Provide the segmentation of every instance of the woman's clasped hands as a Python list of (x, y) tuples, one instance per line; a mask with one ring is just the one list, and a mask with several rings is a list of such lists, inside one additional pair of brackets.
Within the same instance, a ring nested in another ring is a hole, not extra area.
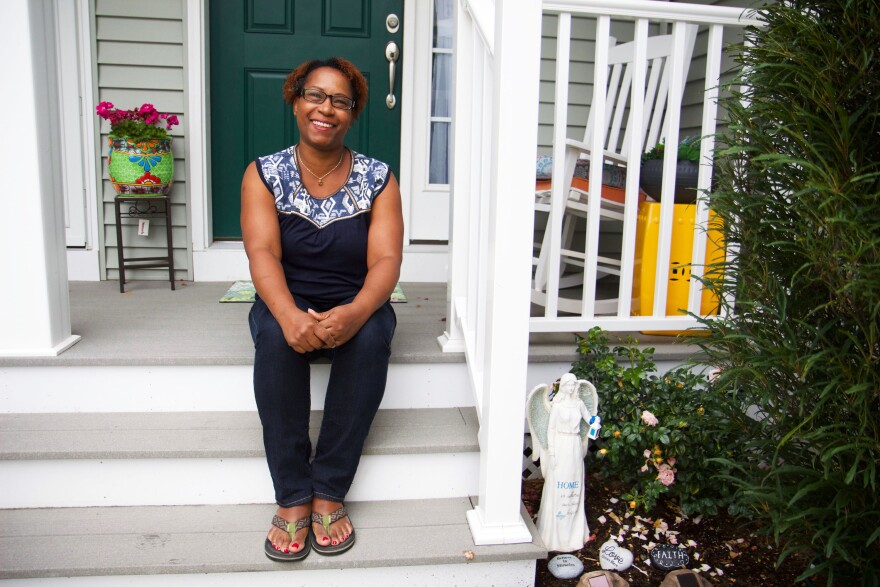
[(288, 345), (299, 353), (305, 353), (320, 349), (330, 349), (338, 347), (352, 338), (363, 324), (363, 320), (350, 304), (332, 308), (325, 312), (317, 312), (311, 309), (306, 312), (297, 311), (286, 320), (283, 329)]
[(318, 323), (318, 327), (323, 329), (334, 341), (324, 348), (334, 348), (345, 343), (353, 337), (363, 325), (366, 319), (362, 314), (358, 313), (352, 304), (344, 304), (319, 313), (311, 309), (308, 310), (309, 316), (315, 319)]

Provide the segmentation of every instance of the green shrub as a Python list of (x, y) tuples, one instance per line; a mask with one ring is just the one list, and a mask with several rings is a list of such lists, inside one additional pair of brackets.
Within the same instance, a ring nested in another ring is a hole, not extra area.
[(728, 504), (727, 485), (719, 485), (713, 478), (726, 471), (714, 458), (733, 455), (719, 432), (718, 411), (713, 394), (707, 393), (708, 379), (681, 367), (658, 376), (653, 359), (653, 349), (640, 350), (634, 339), (610, 349), (606, 332), (594, 327), (584, 338), (577, 337), (579, 360), (573, 364), (572, 372), (580, 378), (589, 380), (596, 386), (599, 396), (599, 412), (603, 422), (596, 448), (594, 466), (601, 474), (619, 479), (631, 488), (621, 497), (648, 511), (653, 510), (661, 494), (677, 500), (685, 514), (713, 514)]
[(880, 5), (874, 0), (816, 2), (788, 1), (759, 11), (767, 26), (750, 32), (739, 59), (749, 76), (724, 104), (730, 116), (729, 130), (719, 141), (727, 146), (719, 160), (718, 187), (710, 199), (736, 255), (729, 259), (730, 277), (708, 285), (736, 299), (728, 317), (706, 321), (713, 331), (705, 344), (708, 364), (722, 369), (714, 386), (727, 406), (728, 433), (741, 438), (743, 453), (724, 462), (737, 470), (726, 479), (737, 490), (735, 508), (759, 517), (784, 547), (783, 557), (798, 552), (814, 562), (801, 577), (819, 574), (831, 585), (877, 585), (880, 580), (880, 494), (876, 485), (880, 455), (880, 167)]

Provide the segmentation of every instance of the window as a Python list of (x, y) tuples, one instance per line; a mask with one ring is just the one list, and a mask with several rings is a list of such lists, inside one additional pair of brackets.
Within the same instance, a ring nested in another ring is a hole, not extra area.
[(432, 65), (431, 88), (429, 178), (429, 184), (449, 184), (449, 150), (451, 122), (452, 77), (453, 9), (453, 0), (434, 0), (433, 5)]

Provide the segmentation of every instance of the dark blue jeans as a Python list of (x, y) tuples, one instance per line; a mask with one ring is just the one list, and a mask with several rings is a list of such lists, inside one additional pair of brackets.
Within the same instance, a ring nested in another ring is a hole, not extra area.
[[(256, 401), (263, 428), (263, 436), (268, 465), (274, 485), (276, 503), (283, 508), (310, 502), (314, 496), (342, 503), (353, 480), (370, 426), (384, 394), (392, 339), (396, 324), (396, 316), (389, 302), (379, 308), (352, 339), (335, 349), (323, 349), (301, 354), (289, 347), (277, 322), (263, 301), (258, 298), (249, 314), (249, 325), (255, 345), (254, 386)], [(321, 357), (331, 360), (331, 369), (324, 407), (324, 413), (314, 457), (310, 464), (309, 418), (311, 407), (310, 382), (310, 363)], [(296, 304), (303, 311), (316, 306), (298, 296)]]

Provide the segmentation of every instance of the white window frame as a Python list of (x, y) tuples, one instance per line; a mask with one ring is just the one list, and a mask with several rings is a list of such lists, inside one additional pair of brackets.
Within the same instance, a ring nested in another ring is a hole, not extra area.
[(413, 29), (425, 32), (417, 36), (413, 45), (413, 78), (414, 96), (425, 96), (412, 102), (412, 141), (413, 149), (411, 193), (408, 220), (408, 242), (445, 244), (449, 237), (449, 208), (450, 186), (446, 184), (433, 184), (429, 182), (431, 123), (438, 121), (451, 122), (451, 117), (431, 117), (431, 87), (433, 68), (433, 57), (435, 53), (452, 53), (452, 49), (433, 49), (433, 1), (417, 3), (414, 18)]

